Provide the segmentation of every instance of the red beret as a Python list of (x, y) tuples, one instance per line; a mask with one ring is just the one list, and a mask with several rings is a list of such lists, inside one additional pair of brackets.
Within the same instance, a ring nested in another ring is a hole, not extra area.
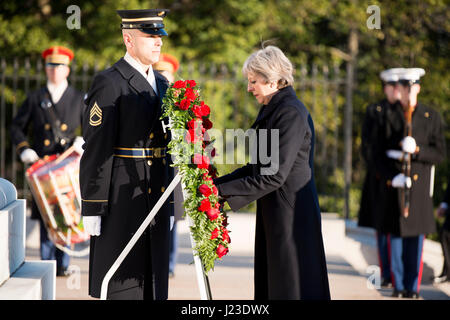
[(162, 53), (160, 56), (159, 61), (153, 65), (154, 70), (164, 71), (168, 71), (172, 73), (174, 73), (178, 70), (179, 66), (179, 62), (178, 61), (175, 57), (171, 55), (166, 53)]

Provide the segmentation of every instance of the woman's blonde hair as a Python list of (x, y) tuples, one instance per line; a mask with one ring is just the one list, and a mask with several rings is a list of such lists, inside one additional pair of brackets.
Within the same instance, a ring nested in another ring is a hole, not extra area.
[(259, 75), (266, 79), (267, 82), (276, 82), (278, 89), (280, 89), (293, 84), (293, 75), (294, 69), (292, 64), (282, 51), (277, 47), (270, 45), (250, 55), (245, 62), (242, 69), (244, 75), (246, 78), (249, 72)]

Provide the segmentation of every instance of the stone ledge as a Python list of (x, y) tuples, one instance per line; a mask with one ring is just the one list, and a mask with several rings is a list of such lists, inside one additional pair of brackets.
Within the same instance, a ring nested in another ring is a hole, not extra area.
[(55, 300), (55, 289), (56, 261), (52, 260), (50, 261), (25, 261), (15, 273), (0, 287), (0, 300)]

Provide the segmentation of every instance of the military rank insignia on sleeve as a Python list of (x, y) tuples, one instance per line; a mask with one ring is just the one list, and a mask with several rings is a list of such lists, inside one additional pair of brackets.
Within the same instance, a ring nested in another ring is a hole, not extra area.
[(102, 111), (99, 107), (96, 102), (95, 102), (93, 106), (90, 111), (90, 113), (89, 124), (92, 126), (97, 126), (101, 124), (102, 120)]

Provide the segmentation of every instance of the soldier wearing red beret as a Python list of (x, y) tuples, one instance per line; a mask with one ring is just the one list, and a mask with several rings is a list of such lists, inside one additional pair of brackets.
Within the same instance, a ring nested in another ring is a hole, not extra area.
[[(20, 108), (11, 125), (11, 136), (21, 161), (26, 164), (31, 164), (47, 155), (61, 153), (74, 144), (77, 150), (81, 150), (83, 142), (81, 137), (76, 137), (75, 130), (81, 126), (82, 116), (84, 108), (83, 94), (68, 84), (67, 78), (70, 72), (69, 64), (75, 56), (70, 49), (60, 46), (53, 46), (42, 52), (42, 56), (45, 61), (45, 70), (47, 78), (47, 85), (31, 93)], [(67, 275), (67, 269), (69, 265), (69, 256), (61, 250), (57, 249), (49, 238), (35, 202), (33, 200), (31, 218), (40, 220), (40, 251), (42, 260), (57, 260), (57, 275), (62, 276)], [(32, 128), (32, 139), (29, 139), (28, 130)]]

